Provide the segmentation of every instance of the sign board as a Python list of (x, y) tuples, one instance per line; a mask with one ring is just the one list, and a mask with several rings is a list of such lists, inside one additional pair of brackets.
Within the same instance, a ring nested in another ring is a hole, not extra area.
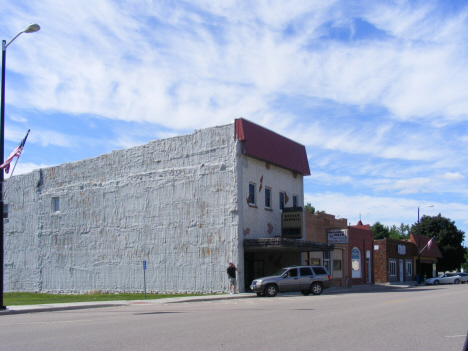
[(335, 244), (348, 243), (348, 229), (328, 229), (327, 232), (328, 240), (328, 244)]
[(302, 238), (303, 228), (303, 211), (302, 207), (296, 207), (294, 208), (284, 208), (282, 214), (282, 237), (293, 238)]
[(398, 254), (405, 255), (406, 255), (406, 246), (404, 245), (398, 245)]
[(143, 269), (146, 270), (146, 261), (143, 261)]

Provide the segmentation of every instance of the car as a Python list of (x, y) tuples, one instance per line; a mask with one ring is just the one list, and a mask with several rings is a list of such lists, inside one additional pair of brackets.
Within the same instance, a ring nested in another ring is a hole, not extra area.
[(278, 292), (300, 291), (305, 297), (311, 293), (314, 295), (320, 295), (325, 288), (331, 287), (332, 279), (330, 274), (324, 266), (292, 266), (281, 269), (271, 276), (260, 278), (253, 280), (250, 286), (251, 290), (257, 294), (257, 296), (263, 296), (272, 297), (276, 296)]
[(460, 276), (460, 281), (463, 285), (463, 283), (467, 283), (468, 281), (468, 273), (462, 272), (456, 274), (459, 276)]
[(452, 284), (459, 284), (461, 281), (461, 277), (456, 273), (442, 273), (437, 276), (438, 277), (430, 278), (425, 280), (425, 284), (427, 285)]

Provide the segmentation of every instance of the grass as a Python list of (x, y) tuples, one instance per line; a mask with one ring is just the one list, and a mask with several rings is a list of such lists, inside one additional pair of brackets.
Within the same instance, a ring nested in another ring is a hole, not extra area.
[[(3, 303), (5, 306), (24, 305), (47, 304), (83, 302), (115, 301), (118, 300), (144, 300), (145, 298), (144, 293), (131, 293), (109, 294), (105, 293), (85, 294), (59, 294), (37, 293), (14, 292), (12, 293), (3, 293)], [(171, 294), (167, 295), (163, 294), (147, 294), (145, 299), (159, 299), (189, 296), (201, 296), (204, 294)]]

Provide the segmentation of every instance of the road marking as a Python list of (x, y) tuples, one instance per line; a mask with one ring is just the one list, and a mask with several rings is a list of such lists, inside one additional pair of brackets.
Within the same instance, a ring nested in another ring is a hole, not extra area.
[(401, 300), (397, 300), (384, 302), (385, 304), (390, 303), (399, 302), (403, 301), (407, 301), (409, 299), (399, 299)]

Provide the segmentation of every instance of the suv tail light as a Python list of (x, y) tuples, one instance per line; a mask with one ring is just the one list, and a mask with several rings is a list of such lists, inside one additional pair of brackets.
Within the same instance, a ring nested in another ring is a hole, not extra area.
[(328, 275), (328, 279), (331, 280), (332, 280), (332, 279), (331, 275)]

